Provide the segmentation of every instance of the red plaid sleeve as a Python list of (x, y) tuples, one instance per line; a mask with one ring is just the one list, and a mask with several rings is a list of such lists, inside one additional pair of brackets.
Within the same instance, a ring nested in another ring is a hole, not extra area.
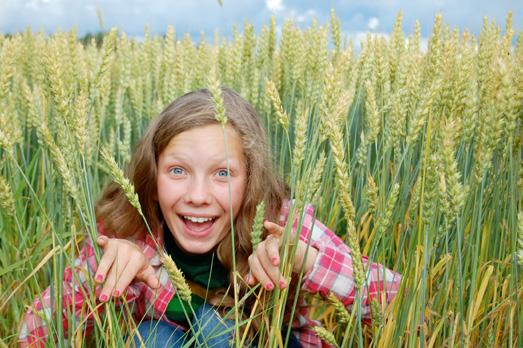
[[(310, 239), (311, 246), (319, 251), (315, 264), (303, 283), (303, 289), (312, 293), (318, 293), (325, 296), (332, 292), (350, 309), (355, 300), (356, 292), (353, 271), (353, 262), (351, 250), (339, 237), (320, 222), (314, 219), (313, 207), (309, 205), (306, 210), (301, 232), (301, 238), (305, 240)], [(365, 319), (370, 319), (370, 303), (372, 299), (383, 300), (390, 302), (394, 298), (398, 291), (401, 279), (401, 275), (377, 263), (370, 262), (367, 256), (362, 257), (365, 274), (365, 282), (358, 295), (362, 301), (362, 312)]]
[[(353, 274), (353, 266), (351, 250), (337, 235), (320, 222), (315, 219), (313, 205), (307, 205), (303, 215), (299, 238), (318, 250), (318, 255), (312, 268), (304, 277), (301, 290), (313, 293), (318, 293), (325, 297), (332, 293), (336, 295), (348, 309), (352, 309), (356, 296), (361, 298), (363, 318), (367, 321), (370, 317), (370, 301), (375, 298), (380, 302), (384, 301), (389, 302), (396, 296), (400, 285), (401, 275), (377, 263), (369, 262), (368, 257), (362, 256), (366, 276), (364, 285), (357, 296)], [(303, 347), (326, 347), (329, 345), (319, 339), (311, 328), (320, 324), (310, 319), (307, 307), (303, 306), (299, 311), (293, 325), (295, 335)], [(289, 200), (283, 204), (279, 223), (284, 225), (289, 215), (291, 204)], [(293, 225), (295, 231), (298, 227), (299, 223), (296, 218)]]
[[(77, 323), (85, 322), (86, 329), (89, 330), (94, 325), (94, 317), (86, 305), (89, 297), (94, 303), (102, 289), (98, 286), (94, 286), (93, 278), (97, 268), (93, 244), (91, 240), (87, 239), (72, 267), (67, 267), (64, 271), (62, 287), (62, 324), (66, 334), (68, 327), (68, 317), (73, 314)], [(20, 347), (44, 347), (47, 340), (51, 335), (48, 324), (54, 321), (57, 306), (54, 302), (55, 298), (52, 287), (48, 287), (44, 292), (36, 297), (31, 307), (27, 310), (19, 332), (19, 339)], [(124, 295), (126, 303), (133, 303), (143, 293), (144, 283), (135, 283), (127, 288)], [(95, 306), (99, 312), (103, 310), (105, 306)], [(144, 246), (144, 242), (136, 244)]]

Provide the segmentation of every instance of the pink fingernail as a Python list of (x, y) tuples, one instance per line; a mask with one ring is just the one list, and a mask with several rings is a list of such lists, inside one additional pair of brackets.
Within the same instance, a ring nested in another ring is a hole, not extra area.
[(103, 276), (100, 274), (96, 276), (96, 281), (101, 282), (103, 281)]
[(114, 292), (114, 296), (118, 297), (119, 295), (120, 297), (120, 292), (121, 291), (117, 290)]
[(274, 286), (272, 283), (267, 283), (265, 287), (267, 290), (273, 290)]
[(100, 296), (100, 301), (104, 302), (107, 301), (108, 297), (108, 296), (104, 294)]
[(281, 289), (285, 288), (286, 286), (286, 282), (284, 280), (280, 280), (279, 284)]

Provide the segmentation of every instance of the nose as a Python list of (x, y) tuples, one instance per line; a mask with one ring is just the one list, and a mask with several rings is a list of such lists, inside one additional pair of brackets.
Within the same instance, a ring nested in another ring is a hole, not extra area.
[(186, 203), (198, 206), (211, 204), (212, 196), (210, 191), (209, 184), (204, 178), (194, 177), (190, 182), (186, 192)]

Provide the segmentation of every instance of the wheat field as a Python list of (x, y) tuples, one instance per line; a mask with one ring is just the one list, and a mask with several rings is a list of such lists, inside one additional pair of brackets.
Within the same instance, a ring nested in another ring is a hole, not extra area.
[[(64, 268), (73, 263), (83, 240), (95, 231), (94, 203), (104, 185), (113, 178), (104, 157), (112, 157), (123, 171), (134, 146), (150, 120), (175, 98), (197, 88), (226, 85), (242, 94), (258, 111), (267, 129), (276, 165), (298, 202), (313, 202), (318, 218), (343, 238), (356, 255), (362, 254), (404, 275), (398, 297), (389, 307), (373, 301), (373, 323), (362, 326), (358, 302), (343, 325), (338, 325), (336, 305), (322, 298), (314, 299), (314, 315), (328, 331), (324, 338), (341, 347), (523, 347), (523, 214), (519, 212), (522, 204), (523, 34), (514, 33), (510, 13), (503, 27), (486, 19), (479, 37), (449, 27), (439, 15), (434, 18), (427, 48), (421, 46), (421, 24), (403, 29), (401, 12), (390, 36), (368, 36), (358, 48), (340, 32), (340, 19), (332, 12), (330, 22), (302, 29), (290, 20), (283, 23), (278, 36), (274, 19), (257, 34), (248, 22), (228, 39), (215, 34), (212, 42), (194, 39), (169, 27), (163, 37), (146, 34), (140, 42), (115, 29), (105, 33), (102, 41), (81, 42), (74, 31), (49, 34), (29, 31), (0, 37), (0, 346), (16, 347), (20, 320), (35, 296), (51, 284), (61, 309), (60, 285)], [(52, 345), (124, 347), (126, 332), (133, 324), (109, 302), (105, 316), (97, 315), (95, 297), (85, 310), (97, 317), (91, 337), (83, 336), (82, 323), (70, 322), (66, 330), (61, 326), (61, 311), (50, 321)], [(267, 346), (279, 347), (281, 340), (267, 340)], [(354, 276), (362, 278), (366, 270), (359, 268)], [(269, 326), (278, 325), (267, 312)], [(285, 293), (274, 297), (274, 302), (283, 301)]]

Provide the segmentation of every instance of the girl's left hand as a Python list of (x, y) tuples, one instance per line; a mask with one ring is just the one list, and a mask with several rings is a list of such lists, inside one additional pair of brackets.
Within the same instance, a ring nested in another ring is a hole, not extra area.
[[(250, 268), (250, 271), (246, 277), (247, 283), (252, 286), (258, 281), (265, 289), (270, 291), (274, 289), (276, 283), (282, 289), (286, 287), (287, 283), (284, 278), (279, 269), (280, 260), (279, 249), (284, 228), (277, 224), (269, 221), (265, 221), (264, 226), (269, 233), (265, 240), (259, 243), (255, 251), (250, 255), (248, 260)], [(308, 245), (299, 239), (293, 262), (293, 272), (299, 272), (304, 262), (304, 273), (310, 271), (319, 252), (313, 247)]]

